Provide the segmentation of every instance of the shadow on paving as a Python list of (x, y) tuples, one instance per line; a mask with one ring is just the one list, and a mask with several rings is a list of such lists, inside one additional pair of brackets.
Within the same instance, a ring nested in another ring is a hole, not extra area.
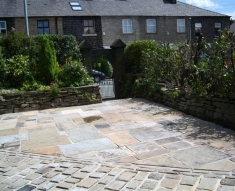
[(194, 118), (192, 118), (184, 117), (184, 118), (172, 121), (165, 125), (164, 124), (165, 129), (169, 130), (170, 131), (177, 131), (185, 134), (185, 138), (196, 140), (213, 140), (213, 141), (217, 140), (221, 140), (229, 142), (231, 142), (235, 141), (235, 133), (233, 130), (227, 129), (213, 123)]

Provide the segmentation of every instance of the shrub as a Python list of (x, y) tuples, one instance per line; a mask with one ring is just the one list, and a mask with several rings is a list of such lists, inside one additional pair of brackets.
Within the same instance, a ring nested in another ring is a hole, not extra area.
[(0, 39), (0, 46), (2, 47), (4, 56), (8, 59), (9, 58), (11, 58), (16, 55), (22, 55), (29, 56), (30, 60), (34, 58), (35, 56), (35, 47), (36, 49), (35, 43), (31, 37), (29, 37), (23, 33), (15, 32), (16, 31), (12, 31), (5, 35), (1, 38)]
[(42, 83), (35, 81), (25, 81), (20, 89), (20, 90), (25, 91), (30, 91), (45, 90), (49, 90), (52, 88), (49, 86), (43, 85)]
[[(173, 96), (178, 95), (178, 91), (184, 91), (189, 93), (207, 97), (222, 97), (226, 99), (233, 100), (235, 99), (235, 62), (234, 64), (235, 56), (235, 34), (228, 30), (221, 31), (220, 37), (215, 39), (213, 43), (207, 43), (202, 36), (196, 41), (188, 43), (181, 43), (172, 45), (158, 44), (140, 51), (142, 43), (137, 41), (129, 45), (128, 50), (125, 52), (127, 60), (130, 52), (130, 59), (126, 61), (133, 63), (134, 58), (139, 58), (135, 61), (138, 65), (132, 67), (132, 71), (141, 73), (137, 76), (131, 81), (124, 81), (123, 84), (128, 84), (128, 87), (123, 90), (123, 95), (142, 96), (149, 98), (154, 97), (155, 93), (159, 90), (159, 85), (165, 84), (168, 88), (178, 90), (173, 93)], [(129, 88), (130, 91), (125, 91)]]
[(39, 58), (38, 65), (39, 73), (38, 80), (48, 85), (53, 81), (55, 81), (58, 74), (58, 65), (56, 59), (56, 54), (53, 42), (49, 41), (48, 36), (46, 35), (40, 35), (40, 42), (39, 53), (38, 60)]
[(234, 61), (235, 53), (235, 34), (228, 30), (220, 31), (220, 36), (221, 37), (214, 39), (213, 43), (204, 43), (201, 50), (204, 54), (204, 62), (194, 63), (194, 68), (195, 72), (194, 72), (190, 81), (191, 88), (190, 91), (197, 94), (209, 96), (213, 95), (226, 98), (233, 99), (235, 98), (235, 93), (234, 89), (235, 85), (235, 65)]
[[(76, 86), (89, 84), (93, 82), (80, 61), (81, 56), (78, 45), (74, 36), (70, 35), (65, 36), (59, 35), (41, 35), (33, 37), (29, 37), (24, 34), (16, 32), (11, 32), (1, 38), (0, 39), (0, 88), (17, 88), (24, 91), (39, 90), (44, 90), (51, 89), (52, 93), (56, 93), (59, 86)], [(60, 83), (58, 84), (57, 78), (60, 71)], [(62, 66), (61, 70), (57, 61), (57, 57)]]
[(135, 41), (129, 45), (125, 48), (125, 59), (126, 69), (127, 73), (140, 73), (143, 71), (144, 67), (142, 64), (143, 58), (143, 51), (146, 51), (147, 49), (151, 51), (151, 50), (155, 50), (157, 47), (157, 45), (155, 41), (153, 40), (138, 40), (140, 41)]
[(66, 64), (61, 67), (61, 71), (59, 73), (58, 80), (60, 84), (60, 86), (65, 87), (75, 86), (79, 86), (91, 84), (93, 83), (93, 80), (88, 73), (86, 69), (81, 62), (82, 61), (78, 61), (68, 60), (67, 64)]
[(0, 47), (0, 75), (1, 73), (0, 78), (0, 89), (3, 88), (3, 87), (5, 83), (4, 74), (3, 76), (4, 72), (4, 68), (7, 66), (5, 66), (6, 62), (6, 60), (3, 55), (2, 52), (2, 47)]
[(33, 77), (30, 71), (30, 67), (29, 60), (28, 56), (18, 55), (16, 55), (11, 58), (6, 61), (8, 62), (1, 62), (0, 65), (1, 75), (1, 79), (3, 83), (2, 86), (6, 88), (18, 88), (22, 86), (25, 81), (30, 81), (34, 78)]

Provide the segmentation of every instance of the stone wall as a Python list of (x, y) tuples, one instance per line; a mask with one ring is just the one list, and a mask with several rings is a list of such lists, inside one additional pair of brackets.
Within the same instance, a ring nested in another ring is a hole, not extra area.
[[(172, 42), (179, 42), (183, 41), (189, 37), (189, 32), (187, 29), (185, 33), (177, 33), (177, 18), (179, 17), (166, 17), (150, 16), (146, 17), (144, 16), (128, 16), (130, 17), (124, 16), (118, 16), (116, 17), (101, 17), (102, 23), (102, 27), (103, 33), (106, 35), (103, 35), (103, 42), (104, 46), (109, 46), (114, 40), (115, 39), (121, 39), (124, 43), (128, 45), (129, 44), (136, 40), (141, 40), (146, 39), (159, 41)], [(124, 34), (122, 30), (122, 19), (131, 19), (132, 21), (133, 33), (129, 34)], [(156, 19), (156, 33), (147, 33), (146, 24), (146, 19)], [(188, 27), (188, 21), (186, 18), (186, 24)], [(181, 17), (184, 18), (186, 17)]]
[[(58, 34), (63, 35), (62, 22), (62, 17), (32, 17), (34, 18), (29, 18), (28, 21), (29, 27), (29, 31), (30, 35), (37, 35), (38, 33), (38, 28), (37, 24), (38, 20), (48, 20), (49, 22), (50, 34)], [(15, 30), (18, 32), (25, 32), (25, 19), (23, 18), (15, 18)]]
[(215, 34), (215, 23), (221, 23), (222, 30), (231, 28), (230, 27), (230, 21), (229, 17), (192, 17), (191, 23), (192, 29), (192, 39), (195, 38), (195, 23), (201, 23), (202, 25), (202, 32), (204, 37), (207, 41), (212, 42), (214, 40)]
[(15, 22), (13, 18), (0, 18), (0, 21), (6, 21), (7, 33), (9, 33), (12, 29), (13, 26), (15, 29)]
[(0, 114), (9, 113), (21, 112), (25, 111), (38, 110), (53, 108), (64, 107), (84, 105), (98, 103), (102, 102), (101, 97), (99, 90), (100, 89), (98, 85), (88, 85), (90, 86), (85, 86), (73, 88), (61, 88), (59, 93), (53, 94), (52, 90), (40, 91), (36, 91), (16, 93), (0, 94)]
[(174, 94), (173, 91), (165, 90), (167, 89), (162, 88), (161, 92), (155, 97), (155, 101), (171, 107), (202, 119), (214, 122), (223, 126), (231, 128), (235, 130), (235, 101), (229, 101), (222, 98), (215, 98), (217, 97), (207, 98), (196, 95), (188, 95), (184, 93), (179, 93)]
[[(103, 42), (104, 46), (108, 46), (116, 39), (122, 39), (122, 41), (128, 45), (135, 40), (148, 39), (154, 40), (162, 42), (163, 41), (172, 43), (185, 41), (185, 40), (190, 38), (190, 25), (191, 27), (191, 36), (193, 40), (195, 37), (195, 23), (199, 22), (202, 23), (202, 31), (205, 38), (210, 42), (214, 39), (215, 35), (215, 25), (214, 27), (215, 22), (220, 22), (222, 25), (222, 29), (229, 28), (230, 17), (192, 17), (191, 22), (188, 17), (180, 17), (158, 16), (112, 16), (114, 17), (106, 16), (102, 16), (101, 19), (102, 23), (103, 37)], [(132, 19), (133, 33), (129, 34), (124, 34), (122, 31), (122, 19)], [(146, 19), (156, 19), (156, 33), (146, 33)], [(177, 19), (185, 19), (186, 23), (186, 33), (177, 33)]]

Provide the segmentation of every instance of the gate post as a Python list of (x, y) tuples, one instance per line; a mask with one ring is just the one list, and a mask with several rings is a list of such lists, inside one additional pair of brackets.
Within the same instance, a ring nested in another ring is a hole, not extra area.
[(91, 75), (92, 66), (91, 59), (91, 52), (92, 46), (85, 40), (81, 42), (79, 46), (81, 54), (82, 54), (83, 62), (87, 69), (90, 75)]
[(124, 53), (124, 49), (126, 46), (126, 45), (121, 39), (117, 39), (112, 43), (110, 47), (112, 48), (113, 52), (113, 62), (114, 60), (113, 67), (113, 75), (114, 79), (115, 97), (116, 99), (120, 99), (121, 97), (121, 81), (123, 78), (125, 74), (125, 70)]

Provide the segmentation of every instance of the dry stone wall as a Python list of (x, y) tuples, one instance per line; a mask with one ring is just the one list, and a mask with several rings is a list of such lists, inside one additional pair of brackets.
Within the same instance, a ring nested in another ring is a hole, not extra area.
[(39, 110), (53, 108), (85, 105), (103, 102), (102, 101), (100, 93), (100, 89), (98, 85), (90, 85), (88, 86), (76, 87), (72, 88), (68, 87), (68, 88), (60, 88), (58, 93), (54, 93), (50, 90), (42, 91), (35, 91), (16, 93), (0, 94), (0, 114), (9, 113), (23, 112), (24, 111)]
[(163, 104), (184, 112), (193, 116), (195, 116), (199, 118), (217, 123), (225, 127), (231, 128), (235, 130), (235, 101), (230, 100), (226, 100), (222, 98), (215, 97), (207, 98), (196, 95), (189, 95), (185, 93), (178, 93), (180, 94), (174, 96), (174, 93), (169, 90), (165, 90), (155, 96), (155, 101), (163, 103)]

